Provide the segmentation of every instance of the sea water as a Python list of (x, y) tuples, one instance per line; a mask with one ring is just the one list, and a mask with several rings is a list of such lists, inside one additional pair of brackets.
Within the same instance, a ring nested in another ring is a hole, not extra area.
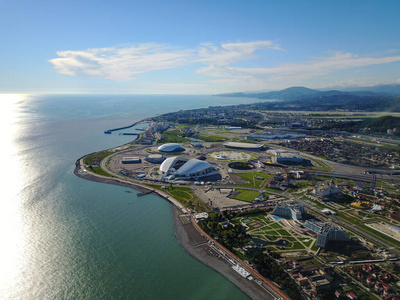
[(2, 186), (0, 204), (0, 299), (215, 299), (249, 299), (242, 292), (222, 276), (202, 264), (183, 251), (174, 235), (170, 204), (157, 196), (149, 195), (138, 198), (135, 190), (83, 180), (73, 175), (74, 163), (76, 159), (88, 153), (113, 147), (130, 142), (133, 137), (114, 133), (110, 135), (103, 134), (104, 130), (129, 125), (141, 119), (159, 114), (184, 109), (253, 102), (252, 99), (229, 98), (210, 96), (182, 96), (66, 95), (0, 95), (2, 135), (1, 153), (2, 165)]

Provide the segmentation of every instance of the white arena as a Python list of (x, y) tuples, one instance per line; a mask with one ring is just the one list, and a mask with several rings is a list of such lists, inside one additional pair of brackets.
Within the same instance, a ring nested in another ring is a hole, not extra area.
[(177, 143), (167, 143), (160, 146), (159, 146), (157, 150), (161, 152), (182, 152), (186, 150), (179, 144)]
[(221, 177), (218, 171), (214, 169), (210, 163), (201, 160), (195, 159), (190, 159), (183, 157), (170, 157), (165, 160), (160, 166), (160, 170), (163, 174), (163, 178), (169, 180), (197, 180), (207, 178), (207, 180), (212, 180), (212, 176), (216, 178), (217, 181)]

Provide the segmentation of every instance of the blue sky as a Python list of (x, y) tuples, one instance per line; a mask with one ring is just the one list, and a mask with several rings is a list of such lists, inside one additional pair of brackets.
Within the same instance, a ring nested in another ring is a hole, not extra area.
[(315, 88), (355, 85), (362, 86), (391, 83), (400, 83), (400, 1), (395, 0), (379, 1), (276, 1), (262, 0), (230, 1), (186, 0), (152, 1), (118, 0), (112, 1), (0, 0), (0, 93), (88, 93), (209, 94), (240, 91), (275, 90), (299, 85)]

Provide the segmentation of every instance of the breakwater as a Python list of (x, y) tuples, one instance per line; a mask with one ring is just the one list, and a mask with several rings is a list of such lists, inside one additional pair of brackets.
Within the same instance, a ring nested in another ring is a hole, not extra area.
[(136, 122), (131, 125), (123, 127), (116, 128), (114, 129), (110, 129), (103, 132), (106, 134), (110, 134), (115, 131), (126, 129), (133, 127), (138, 124), (142, 122), (143, 121), (140, 121)]

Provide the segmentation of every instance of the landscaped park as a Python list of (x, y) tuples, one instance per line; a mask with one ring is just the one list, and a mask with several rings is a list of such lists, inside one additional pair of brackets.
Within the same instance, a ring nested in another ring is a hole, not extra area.
[(298, 252), (303, 252), (303, 255), (310, 252), (315, 252), (319, 249), (315, 245), (315, 237), (305, 235), (292, 229), (288, 222), (284, 219), (268, 214), (261, 214), (263, 213), (257, 215), (234, 218), (230, 221), (234, 224), (241, 224), (247, 228), (247, 232), (252, 238), (255, 245), (259, 246), (263, 246), (268, 249), (281, 253), (282, 256), (285, 256), (285, 251), (289, 254), (293, 255), (293, 251)]

